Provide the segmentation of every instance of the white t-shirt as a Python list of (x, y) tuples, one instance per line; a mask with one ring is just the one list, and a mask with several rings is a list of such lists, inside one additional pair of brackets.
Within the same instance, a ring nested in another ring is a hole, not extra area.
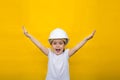
[(69, 58), (68, 53), (69, 49), (66, 49), (62, 54), (58, 55), (57, 55), (50, 50), (52, 49), (49, 49), (48, 59), (49, 57), (48, 64), (48, 70), (46, 80), (70, 80), (69, 73), (69, 67), (68, 60)]

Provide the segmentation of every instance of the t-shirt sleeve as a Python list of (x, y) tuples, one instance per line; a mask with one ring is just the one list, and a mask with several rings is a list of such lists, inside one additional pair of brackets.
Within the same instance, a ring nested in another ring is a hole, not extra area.
[(69, 49), (66, 49), (65, 52), (67, 59), (69, 59), (69, 53), (68, 55)]
[(51, 53), (51, 49), (49, 47), (48, 49), (48, 58), (49, 58)]

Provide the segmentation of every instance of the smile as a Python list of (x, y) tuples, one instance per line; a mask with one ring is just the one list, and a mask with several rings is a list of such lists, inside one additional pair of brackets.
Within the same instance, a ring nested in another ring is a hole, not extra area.
[(55, 49), (58, 54), (61, 50), (62, 49)]

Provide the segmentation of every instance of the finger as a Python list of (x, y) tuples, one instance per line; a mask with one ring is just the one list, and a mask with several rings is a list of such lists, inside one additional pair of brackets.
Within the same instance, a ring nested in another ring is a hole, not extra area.
[(24, 32), (26, 32), (28, 31), (24, 28), (26, 27), (23, 27)]
[(22, 27), (23, 31), (25, 31), (25, 27), (23, 25)]
[(96, 32), (96, 31), (95, 29), (92, 33), (93, 36)]
[(95, 33), (97, 31), (95, 30), (92, 32)]
[(96, 32), (96, 30), (94, 30), (92, 34), (92, 38)]

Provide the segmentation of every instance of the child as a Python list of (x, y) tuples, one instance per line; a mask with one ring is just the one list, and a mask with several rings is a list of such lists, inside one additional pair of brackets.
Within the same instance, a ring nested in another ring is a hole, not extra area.
[(23, 31), (26, 37), (28, 37), (42, 52), (47, 56), (48, 56), (49, 61), (48, 62), (48, 70), (46, 80), (70, 80), (69, 73), (69, 66), (68, 61), (69, 57), (70, 57), (76, 52), (89, 40), (93, 37), (96, 31), (95, 30), (87, 37), (82, 41), (76, 45), (76, 46), (71, 49), (66, 49), (65, 51), (65, 46), (66, 46), (69, 40), (68, 36), (67, 36), (66, 32), (59, 28), (57, 28), (51, 32), (48, 40), (50, 44), (52, 47), (52, 49), (44, 47), (42, 44), (31, 35), (27, 32), (25, 28), (23, 26)]

